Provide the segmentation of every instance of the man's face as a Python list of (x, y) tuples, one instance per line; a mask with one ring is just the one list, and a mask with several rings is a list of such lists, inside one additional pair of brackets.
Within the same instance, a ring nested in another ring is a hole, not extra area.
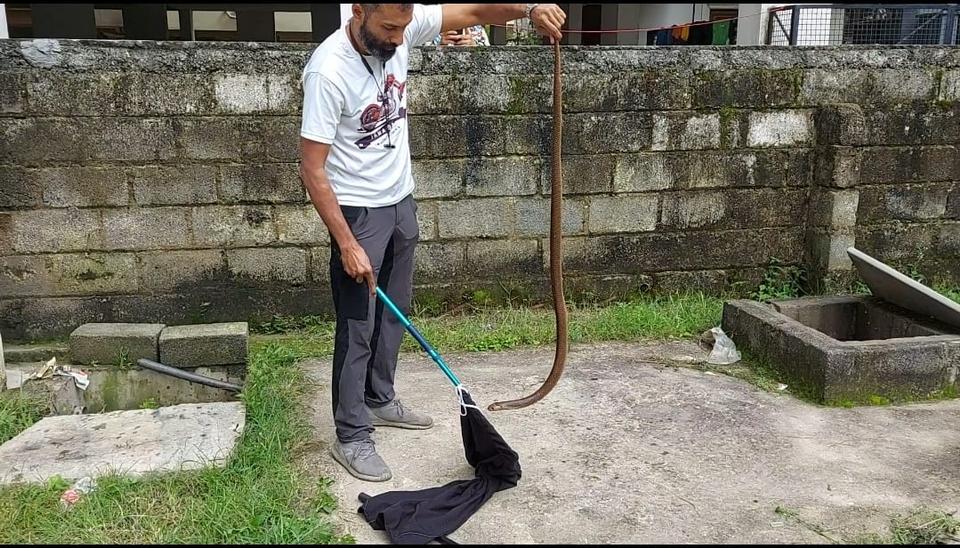
[(412, 8), (403, 9), (399, 4), (381, 4), (377, 9), (363, 12), (359, 32), (360, 43), (370, 54), (380, 58), (385, 61), (393, 56), (397, 47), (403, 43), (405, 29), (412, 20), (413, 12)]

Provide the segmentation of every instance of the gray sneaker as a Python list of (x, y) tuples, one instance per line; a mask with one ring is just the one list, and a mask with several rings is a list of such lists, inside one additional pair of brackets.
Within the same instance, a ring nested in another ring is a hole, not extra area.
[(433, 421), (431, 417), (416, 412), (405, 407), (398, 399), (395, 399), (385, 406), (377, 408), (372, 408), (368, 407), (368, 412), (372, 426), (388, 426), (411, 429), (430, 429), (433, 425)]
[(382, 459), (377, 453), (372, 439), (367, 438), (356, 442), (342, 443), (339, 440), (335, 441), (331, 449), (331, 453), (335, 460), (345, 467), (353, 476), (363, 480), (378, 482), (390, 480), (392, 475), (390, 470)]

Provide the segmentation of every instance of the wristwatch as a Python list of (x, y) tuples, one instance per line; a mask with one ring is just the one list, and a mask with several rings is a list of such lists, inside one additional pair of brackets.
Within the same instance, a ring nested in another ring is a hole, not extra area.
[(540, 4), (534, 3), (530, 4), (527, 4), (525, 10), (524, 14), (525, 18), (529, 19), (532, 12), (534, 8), (538, 6)]

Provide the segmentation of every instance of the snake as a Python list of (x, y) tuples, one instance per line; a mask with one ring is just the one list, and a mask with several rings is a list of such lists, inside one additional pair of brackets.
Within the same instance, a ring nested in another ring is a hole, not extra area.
[(564, 370), (568, 348), (567, 311), (563, 288), (561, 217), (562, 211), (562, 173), (561, 169), (562, 121), (561, 57), (560, 40), (554, 40), (553, 103), (552, 162), (551, 183), (550, 240), (550, 280), (554, 305), (556, 334), (554, 362), (551, 370), (544, 382), (534, 393), (518, 399), (492, 402), (487, 408), (492, 411), (523, 408), (541, 400), (555, 387)]

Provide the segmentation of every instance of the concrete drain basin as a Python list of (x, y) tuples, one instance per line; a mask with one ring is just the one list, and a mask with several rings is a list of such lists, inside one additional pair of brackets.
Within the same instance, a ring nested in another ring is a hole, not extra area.
[[(0, 446), (0, 485), (39, 482), (58, 476), (71, 481), (114, 473), (133, 476), (156, 472), (176, 471), (224, 465), (245, 428), (245, 408), (238, 396), (246, 378), (247, 323), (234, 323), (168, 327), (161, 324), (85, 324), (72, 333), (68, 353), (59, 352), (56, 361), (42, 355), (40, 361), (6, 364), (6, 380), (0, 398), (17, 393), (40, 397), (50, 414)], [(204, 384), (218, 381), (230, 383), (230, 389)], [(183, 378), (191, 375), (203, 376), (202, 383)]]
[[(29, 363), (8, 363), (6, 387), (42, 397), (50, 403), (50, 413), (56, 415), (105, 412), (158, 407), (190, 403), (237, 401), (237, 392), (177, 377), (195, 375), (241, 387), (245, 380), (248, 343), (247, 323), (242, 322), (231, 323), (167, 326), (161, 324), (93, 323), (81, 325), (71, 334), (67, 359), (56, 360), (54, 367), (44, 371), (44, 361)], [(83, 387), (70, 376), (69, 372), (83, 372), (88, 382)]]
[(763, 360), (782, 374), (787, 385), (801, 390), (817, 401), (828, 404), (866, 404), (886, 400), (893, 402), (954, 395), (958, 367), (960, 363), (960, 330), (923, 315), (912, 312), (873, 296), (841, 296), (837, 297), (809, 297), (766, 304), (749, 300), (733, 300), (724, 304), (722, 328), (747, 355)]

